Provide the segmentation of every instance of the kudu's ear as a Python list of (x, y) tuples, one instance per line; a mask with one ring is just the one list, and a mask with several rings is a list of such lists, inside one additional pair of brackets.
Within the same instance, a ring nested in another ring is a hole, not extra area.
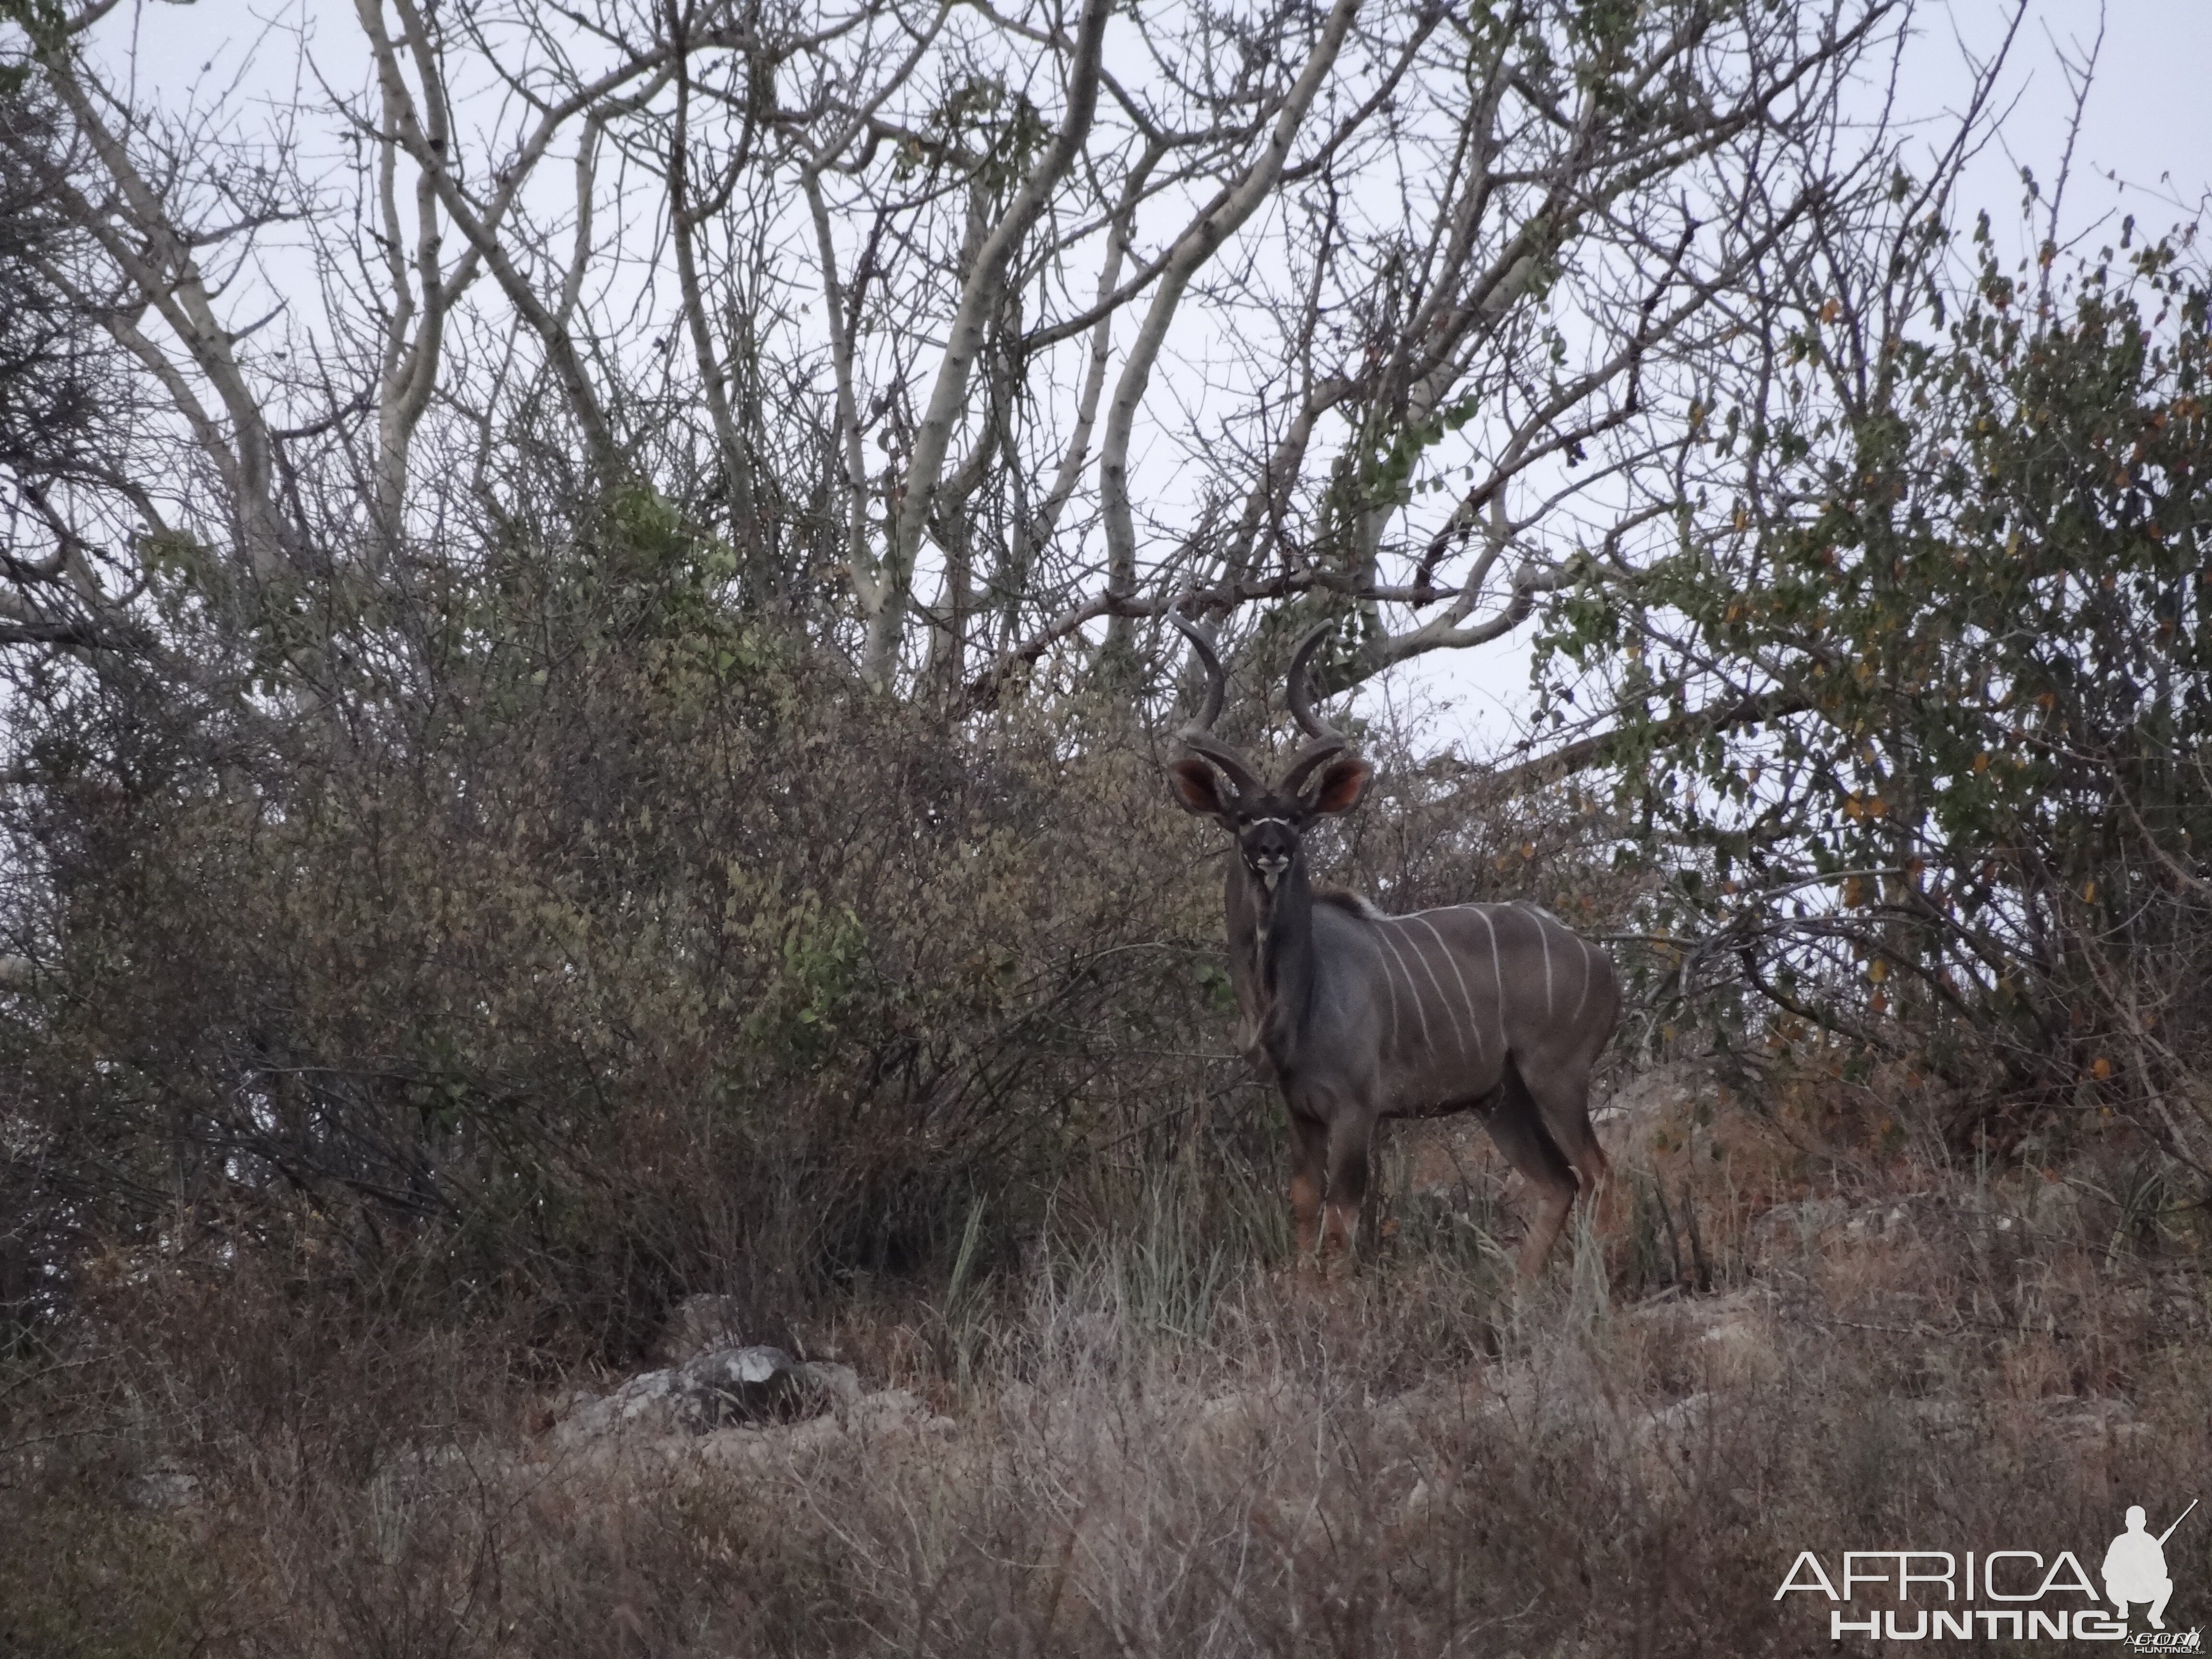
[(1167, 769), (1171, 787), (1180, 805), (1191, 813), (1227, 817), (1229, 809), (1221, 797), (1218, 775), (1209, 763), (1195, 756), (1187, 756), (1170, 763)]
[(1353, 809), (1363, 799), (1375, 774), (1371, 763), (1355, 757), (1342, 757), (1330, 763), (1322, 771), (1313, 797), (1311, 810), (1317, 814), (1337, 814)]

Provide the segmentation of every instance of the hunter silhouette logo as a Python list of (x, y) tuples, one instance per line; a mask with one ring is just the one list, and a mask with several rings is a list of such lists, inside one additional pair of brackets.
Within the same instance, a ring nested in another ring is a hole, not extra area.
[(2148, 1603), (2148, 1622), (2154, 1631), (2166, 1629), (2162, 1615), (2174, 1589), (2164, 1558), (2163, 1545), (2197, 1504), (2195, 1498), (2166, 1530), (2154, 1538), (2148, 1533), (2146, 1511), (2141, 1505), (2130, 1506), (2125, 1516), (2127, 1530), (2113, 1539), (2103, 1559), (2102, 1576), (2108, 1596), (2123, 1621), (2130, 1617), (2130, 1603)]
[[(2127, 1508), (2124, 1531), (2111, 1540), (2101, 1563), (2101, 1593), (2089, 1567), (2095, 1555), (2012, 1547), (1965, 1552), (1905, 1548), (1845, 1550), (1833, 1574), (1815, 1551), (1801, 1550), (1773, 1595), (1777, 1602), (1798, 1594), (1826, 1600), (1831, 1642), (1860, 1635), (1876, 1641), (2008, 1640), (2012, 1644), (2104, 1642), (2122, 1644), (2129, 1653), (2203, 1655), (2203, 1630), (2168, 1630), (2165, 1616), (2175, 1589), (2164, 1547), (2199, 1504), (2193, 1498), (2160, 1534), (2151, 1534), (2143, 1506)], [(2143, 1608), (2148, 1626), (2130, 1632), (2131, 1608)]]

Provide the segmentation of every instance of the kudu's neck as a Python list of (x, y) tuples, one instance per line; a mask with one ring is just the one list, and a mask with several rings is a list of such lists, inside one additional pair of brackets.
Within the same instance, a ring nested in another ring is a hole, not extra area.
[(1260, 1039), (1278, 1066), (1289, 1069), (1311, 999), (1315, 980), (1314, 903), (1302, 850), (1282, 872), (1272, 889), (1233, 851), (1227, 876), (1226, 908), (1234, 972), (1248, 993), (1249, 1005), (1258, 1017)]

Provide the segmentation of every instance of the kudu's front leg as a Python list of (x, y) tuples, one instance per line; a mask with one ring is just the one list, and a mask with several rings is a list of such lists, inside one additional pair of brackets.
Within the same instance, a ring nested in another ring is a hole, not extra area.
[(1294, 1109), (1288, 1113), (1291, 1166), (1290, 1188), (1295, 1231), (1295, 1260), (1303, 1264), (1314, 1251), (1317, 1239), (1326, 1176), (1328, 1139), (1327, 1126), (1302, 1115)]
[(1375, 1120), (1371, 1114), (1364, 1111), (1346, 1113), (1332, 1121), (1328, 1135), (1328, 1181), (1320, 1249), (1325, 1256), (1334, 1247), (1340, 1249), (1348, 1259), (1355, 1253), (1360, 1213), (1367, 1192)]

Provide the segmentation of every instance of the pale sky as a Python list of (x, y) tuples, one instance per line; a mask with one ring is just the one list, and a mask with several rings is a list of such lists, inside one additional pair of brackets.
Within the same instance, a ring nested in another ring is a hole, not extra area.
[[(2061, 208), (2066, 230), (2090, 252), (2117, 238), (2118, 218), (2131, 212), (2146, 232), (2156, 234), (2198, 216), (2212, 188), (2212, 100), (2205, 88), (2212, 67), (2212, 5), (2198, 0), (2038, 0), (2018, 33), (1998, 108), (2005, 116), (1996, 138), (1975, 158), (1961, 191), (1958, 222), (1969, 225), (1976, 210), (1988, 210), (2002, 249), (2020, 237), (2021, 167), (2029, 167), (2048, 192), (2063, 157), (2075, 99), (2060, 55), (2079, 61), (2104, 33), (2074, 153), (2072, 177)], [(1528, 707), (1528, 629), (1486, 648), (1432, 655), (1398, 671), (1398, 696), (1452, 704), (1437, 714), (1437, 741), (1458, 740), (1479, 754), (1519, 735), (1519, 713)], [(1903, 107), (1931, 116), (1959, 107), (1968, 92), (1962, 50), (1985, 59), (2014, 8), (1997, 0), (1954, 0), (1923, 8), (1920, 49), (1908, 59)]]
[[(2093, 250), (2117, 234), (2118, 216), (2131, 211), (2152, 234), (2197, 216), (2212, 186), (2212, 103), (2203, 88), (2212, 62), (2212, 5), (2197, 0), (2033, 0), (2007, 71), (2000, 131), (1972, 164), (1959, 205), (1959, 223), (1986, 209), (2004, 245), (2032, 246), (2019, 223), (2023, 164), (2050, 188), (2064, 155), (2075, 98), (2062, 58), (2082, 59), (2103, 32), (2094, 82), (2083, 111), (2063, 211), (2066, 231)], [(123, 58), (136, 39), (140, 76), (170, 103), (198, 82), (203, 96), (227, 85), (270, 16), (329, 15), (319, 34), (342, 54), (354, 25), (343, 0), (307, 0), (304, 7), (136, 0), (100, 31), (99, 46)], [(1486, 751), (1518, 734), (1517, 712), (1528, 706), (1528, 629), (1474, 652), (1437, 653), (1403, 668), (1362, 699), (1428, 706), (1434, 715), (1432, 738)], [(1904, 112), (1931, 121), (1931, 136), (1966, 96), (1969, 57), (1987, 58), (2013, 8), (2001, 0), (1925, 0), (1899, 102)], [(287, 42), (277, 39), (239, 84), (246, 96), (286, 100), (295, 68)]]

